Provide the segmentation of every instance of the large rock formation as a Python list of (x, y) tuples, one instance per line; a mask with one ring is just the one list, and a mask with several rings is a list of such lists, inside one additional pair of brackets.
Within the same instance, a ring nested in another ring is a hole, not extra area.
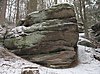
[[(71, 67), (73, 63), (77, 60), (77, 54), (76, 49), (77, 51), (78, 32), (77, 22), (75, 18), (75, 14), (73, 9), (71, 5), (66, 4), (62, 5), (53, 6), (52, 8), (46, 10), (40, 11), (39, 11), (35, 14), (34, 12), (28, 15), (27, 17), (30, 17), (31, 15), (31, 19), (27, 19), (24, 23), (23, 25), (28, 26), (30, 27), (26, 27), (20, 26), (15, 28), (10, 32), (7, 35), (7, 37), (4, 42), (5, 46), (5, 47), (9, 48), (12, 52), (26, 59), (39, 64), (50, 67), (58, 68)], [(30, 23), (31, 21), (31, 25)], [(27, 22), (27, 25), (26, 23)], [(32, 26), (29, 26), (30, 25)]]

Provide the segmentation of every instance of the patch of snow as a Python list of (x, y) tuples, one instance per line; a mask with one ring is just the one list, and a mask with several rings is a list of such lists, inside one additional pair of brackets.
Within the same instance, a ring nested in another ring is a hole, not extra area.
[(79, 43), (81, 41), (85, 41), (89, 42), (91, 41), (87, 39), (82, 37), (79, 37)]
[(83, 33), (79, 33), (79, 43), (81, 41), (85, 41), (89, 42), (91, 41), (83, 37), (86, 35)]
[(20, 35), (25, 35), (23, 34), (27, 35), (25, 34), (27, 33), (23, 32), (31, 27), (19, 26), (14, 28), (9, 32), (8, 32), (7, 36), (11, 38), (12, 37), (20, 37)]
[(79, 37), (85, 36), (85, 33), (79, 33)]

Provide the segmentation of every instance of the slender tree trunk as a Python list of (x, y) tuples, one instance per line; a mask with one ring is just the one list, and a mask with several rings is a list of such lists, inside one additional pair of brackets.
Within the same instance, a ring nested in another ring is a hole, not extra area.
[(16, 19), (16, 24), (18, 22), (19, 18), (19, 1), (21, 0), (17, 0), (17, 8)]
[(80, 8), (80, 16), (83, 23), (84, 17), (83, 19), (82, 7), (82, 0), (79, 0)]
[(4, 0), (3, 7), (2, 17), (3, 16), (2, 18), (4, 22), (5, 19), (6, 10), (7, 4), (7, 0)]
[(55, 4), (57, 4), (57, 0), (54, 0)]
[(76, 16), (77, 20), (79, 20), (79, 14), (77, 5), (75, 0), (73, 2), (75, 8)]
[(37, 10), (37, 0), (29, 0), (28, 5), (28, 13), (30, 13)]
[(87, 19), (85, 6), (85, 0), (82, 0), (83, 8), (84, 15), (83, 13), (84, 17), (84, 19), (83, 23), (84, 23), (85, 35), (88, 39), (89, 38), (88, 29)]
[(12, 4), (9, 9), (9, 21), (11, 21), (11, 17), (10, 19), (11, 15)]
[(0, 18), (0, 22), (4, 23), (3, 22), (5, 21), (5, 17), (7, 4), (7, 0), (3, 0), (1, 4), (1, 9), (0, 13), (1, 11)]
[(45, 4), (44, 0), (37, 0), (37, 5), (38, 3), (37, 8), (37, 10), (42, 10), (46, 8), (46, 4)]
[(83, 24), (85, 31), (85, 35), (88, 39), (89, 38), (88, 29), (87, 20), (86, 13), (85, 4), (85, 0), (79, 0), (80, 4), (80, 13), (81, 19), (84, 25)]

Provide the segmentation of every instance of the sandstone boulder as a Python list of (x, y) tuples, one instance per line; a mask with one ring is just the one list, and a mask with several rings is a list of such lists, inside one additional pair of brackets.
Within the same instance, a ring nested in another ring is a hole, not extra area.
[(59, 19), (55, 20), (56, 19), (52, 20), (49, 20), (45, 22), (40, 23), (32, 25), (29, 29), (24, 30), (24, 33), (31, 34), (27, 36), (22, 36), (20, 35), (19, 39), (18, 37), (12, 38), (5, 39), (4, 43), (7, 48), (12, 49), (24, 49), (29, 51), (29, 49), (31, 49), (30, 51), (32, 51), (36, 53), (44, 53), (44, 52), (46, 53), (47, 52), (56, 50), (58, 48), (63, 48), (65, 46), (74, 47), (78, 46), (75, 44), (77, 44), (78, 38), (78, 31), (77, 24), (73, 23), (62, 22), (64, 21), (62, 20), (57, 20)]
[[(76, 20), (74, 11), (72, 6), (71, 6), (67, 4), (59, 4), (61, 5), (53, 6), (52, 8), (41, 11), (34, 12), (29, 14), (26, 19), (23, 25), (27, 26), (23, 28), (23, 26), (19, 26), (15, 28), (9, 32), (8, 33), (6, 38), (4, 42), (5, 47), (7, 47), (12, 52), (32, 62), (34, 62), (40, 64), (44, 66), (55, 68), (63, 68), (67, 67), (67, 68), (72, 66), (73, 62), (77, 61), (77, 51), (78, 33), (77, 20)], [(20, 31), (19, 29), (20, 27)]]

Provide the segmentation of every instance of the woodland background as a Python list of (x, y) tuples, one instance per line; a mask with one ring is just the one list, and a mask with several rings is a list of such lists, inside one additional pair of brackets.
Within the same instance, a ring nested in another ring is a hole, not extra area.
[(74, 5), (74, 8), (76, 13), (76, 17), (78, 21), (78, 23), (81, 23), (84, 27), (86, 36), (89, 37), (88, 32), (88, 28), (92, 27), (90, 26), (96, 23), (100, 20), (100, 0), (0, 0), (0, 24), (3, 25), (9, 26), (12, 27), (16, 26), (16, 25), (20, 19), (24, 19), (26, 15), (32, 12), (37, 10), (41, 10), (49, 8), (54, 5), (57, 4), (64, 3), (68, 3)]

